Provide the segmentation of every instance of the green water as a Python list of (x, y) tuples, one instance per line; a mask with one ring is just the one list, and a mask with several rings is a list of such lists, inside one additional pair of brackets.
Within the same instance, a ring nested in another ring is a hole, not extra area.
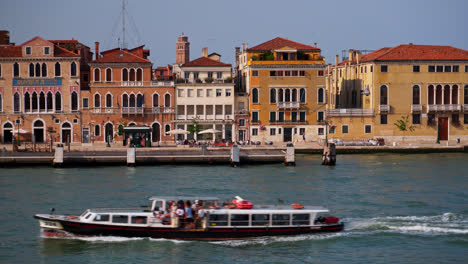
[[(339, 156), (337, 167), (320, 166), (320, 156), (297, 156), (297, 167), (286, 167), (281, 164), (273, 165), (243, 166), (236, 168), (225, 166), (168, 166), (77, 168), (55, 169), (47, 167), (0, 168), (0, 208), (3, 216), (0, 225), (0, 263), (254, 263), (468, 263), (468, 154), (444, 154), (404, 155), (380, 154)], [(216, 196), (228, 200), (237, 194), (257, 204), (275, 203), (280, 198), (287, 203), (297, 201), (303, 204), (326, 206), (346, 223), (345, 231), (339, 233), (215, 242), (188, 242), (135, 238), (105, 237), (62, 239), (42, 238), (37, 222), (31, 217), (36, 213), (48, 213), (51, 207), (55, 207), (58, 214), (79, 214), (89, 207), (121, 207), (146, 205), (146, 197), (154, 195), (191, 195)]]

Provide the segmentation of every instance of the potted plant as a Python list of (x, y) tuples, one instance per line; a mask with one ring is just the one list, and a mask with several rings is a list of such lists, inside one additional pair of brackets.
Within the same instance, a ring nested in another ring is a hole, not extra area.
[(206, 83), (212, 83), (214, 79), (212, 77), (208, 77), (204, 79)]
[(225, 79), (225, 83), (231, 83), (233, 79), (231, 78), (233, 77), (228, 77)]

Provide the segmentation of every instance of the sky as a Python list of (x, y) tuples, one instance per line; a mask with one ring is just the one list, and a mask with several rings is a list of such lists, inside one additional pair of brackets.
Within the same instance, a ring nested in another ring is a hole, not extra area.
[[(223, 62), (234, 64), (235, 47), (245, 43), (252, 47), (279, 36), (305, 44), (312, 45), (316, 42), (327, 62), (334, 63), (334, 56), (346, 49), (373, 50), (408, 43), (434, 45), (448, 45), (468, 50), (468, 14), (468, 0), (448, 0), (442, 1), (424, 0), (397, 0), (389, 1), (371, 0), (329, 0), (325, 1), (307, 0), (290, 0), (286, 1), (268, 0), (165, 0), (126, 0), (126, 41), (128, 49), (143, 44), (151, 51), (150, 59), (156, 67), (174, 63), (177, 37), (182, 33), (188, 36), (191, 48), (190, 60), (200, 57), (202, 48), (207, 46), (209, 52), (219, 53)], [(0, 30), (9, 30), (11, 42), (21, 44), (36, 36), (48, 39), (69, 39), (74, 38), (94, 50), (94, 41), (100, 41), (100, 51), (119, 47), (119, 37), (122, 41), (122, 0), (0, 0)]]

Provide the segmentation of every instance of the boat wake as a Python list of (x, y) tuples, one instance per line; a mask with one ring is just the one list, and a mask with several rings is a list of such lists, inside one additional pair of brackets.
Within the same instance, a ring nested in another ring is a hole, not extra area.
[(266, 237), (243, 240), (213, 241), (209, 243), (235, 247), (240, 247), (254, 245), (265, 245), (278, 242), (291, 242), (313, 240), (330, 240), (339, 239), (345, 237), (363, 237), (380, 233), (392, 233), (405, 235), (430, 236), (453, 235), (464, 235), (468, 234), (468, 219), (452, 213), (445, 213), (441, 215), (431, 216), (393, 216), (370, 218), (347, 218), (342, 219), (345, 224), (345, 228), (342, 232), (334, 233), (312, 234), (294, 236), (272, 237)]
[[(445, 213), (441, 215), (429, 216), (393, 216), (369, 218), (347, 218), (342, 219), (345, 224), (345, 228), (342, 232), (332, 233), (325, 233), (290, 236), (265, 237), (235, 240), (213, 241), (207, 243), (233, 247), (241, 247), (255, 245), (267, 245), (272, 243), (285, 242), (292, 242), (312, 240), (331, 240), (349, 237), (363, 237), (381, 233), (390, 233), (406, 235), (432, 236), (453, 235), (468, 235), (468, 219), (462, 216), (451, 213)], [(139, 237), (133, 238), (110, 236), (99, 236), (91, 237), (75, 236), (71, 234), (54, 238), (55, 239), (72, 239), (95, 243), (116, 243), (142, 240), (146, 240), (157, 243), (168, 242), (176, 244), (187, 243), (196, 243), (192, 241), (167, 239), (156, 239)], [(42, 235), (45, 239), (50, 237)]]

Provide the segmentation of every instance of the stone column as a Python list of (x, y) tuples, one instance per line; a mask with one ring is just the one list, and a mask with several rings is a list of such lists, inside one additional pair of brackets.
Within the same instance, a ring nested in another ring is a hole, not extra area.
[(225, 139), (225, 124), (222, 124), (222, 138)]

